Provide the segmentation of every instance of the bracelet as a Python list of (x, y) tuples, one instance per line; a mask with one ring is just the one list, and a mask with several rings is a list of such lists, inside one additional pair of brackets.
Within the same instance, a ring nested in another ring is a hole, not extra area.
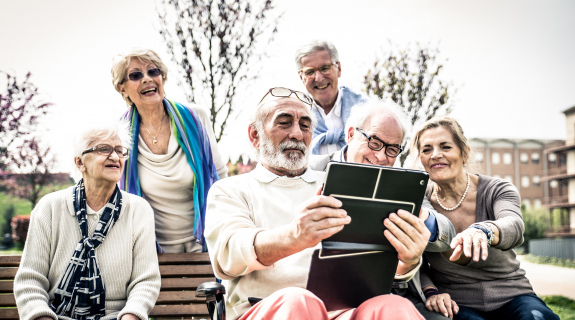
[(423, 291), (423, 293), (426, 299), (430, 298), (430, 297), (435, 295), (439, 295), (439, 291), (435, 288), (431, 287)]
[(477, 229), (481, 231), (486, 234), (487, 240), (487, 245), (490, 246), (494, 238), (494, 233), (493, 231), (487, 224), (483, 223), (474, 223), (468, 228), (472, 228)]

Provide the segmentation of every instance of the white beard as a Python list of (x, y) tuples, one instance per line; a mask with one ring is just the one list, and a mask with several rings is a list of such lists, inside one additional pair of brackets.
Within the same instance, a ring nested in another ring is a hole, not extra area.
[[(272, 142), (266, 135), (261, 135), (261, 142), (258, 150), (261, 162), (271, 167), (282, 171), (286, 171), (290, 174), (294, 175), (298, 173), (303, 169), (305, 170), (308, 166), (309, 156), (308, 148), (303, 141), (294, 141), (290, 140), (282, 142), (276, 149)], [(297, 149), (303, 152), (294, 152), (284, 153), (284, 149)]]

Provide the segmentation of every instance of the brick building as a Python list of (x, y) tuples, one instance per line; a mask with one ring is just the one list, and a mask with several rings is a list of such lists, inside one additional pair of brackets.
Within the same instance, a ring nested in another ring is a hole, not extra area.
[(544, 207), (550, 194), (556, 194), (557, 183), (546, 183), (545, 174), (551, 167), (555, 168), (560, 159), (545, 154), (547, 149), (557, 147), (565, 143), (561, 140), (515, 139), (495, 139), (473, 138), (470, 142), (476, 164), (474, 172), (508, 180), (516, 186), (521, 196), (522, 202), (527, 208), (539, 208)]

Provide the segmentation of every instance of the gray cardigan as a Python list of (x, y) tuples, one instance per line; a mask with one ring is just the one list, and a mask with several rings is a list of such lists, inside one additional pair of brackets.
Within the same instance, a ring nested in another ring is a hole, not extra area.
[[(515, 186), (504, 180), (479, 175), (476, 205), (476, 222), (488, 221), (496, 225), (499, 230), (500, 243), (489, 248), (487, 261), (480, 260), (479, 262), (471, 261), (465, 265), (459, 265), (451, 262), (440, 253), (425, 252), (425, 256), (430, 266), (429, 274), (421, 273), (421, 282), (423, 287), (435, 285), (441, 293), (449, 293), (452, 299), (460, 305), (482, 311), (489, 311), (499, 308), (517, 296), (534, 293), (531, 285), (525, 275), (525, 271), (521, 268), (515, 252), (511, 249), (523, 243), (523, 236), (524, 226), (520, 209), (520, 196)], [(431, 197), (432, 188), (428, 188), (426, 196)]]

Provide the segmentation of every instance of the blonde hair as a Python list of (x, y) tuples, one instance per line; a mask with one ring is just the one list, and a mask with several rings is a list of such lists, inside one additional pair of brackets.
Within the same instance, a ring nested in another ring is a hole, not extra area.
[[(132, 50), (118, 55), (114, 58), (111, 70), (113, 86), (117, 92), (121, 93), (119, 85), (125, 81), (127, 76), (127, 69), (132, 59), (138, 59), (146, 63), (152, 63), (161, 70), (163, 82), (167, 82), (167, 77), (168, 71), (166, 66), (162, 61), (157, 53), (149, 49), (132, 49)], [(130, 107), (133, 103), (129, 97), (122, 95), (122, 97), (126, 102)]]
[(434, 128), (443, 127), (447, 129), (451, 133), (454, 140), (456, 144), (461, 150), (461, 154), (464, 160), (464, 164), (468, 162), (470, 158), (470, 146), (468, 141), (464, 134), (463, 130), (459, 123), (453, 118), (448, 116), (437, 116), (425, 122), (419, 130), (417, 130), (413, 137), (412, 143), (411, 150), (415, 152), (414, 160), (418, 158), (420, 151), (420, 137), (426, 130)]

